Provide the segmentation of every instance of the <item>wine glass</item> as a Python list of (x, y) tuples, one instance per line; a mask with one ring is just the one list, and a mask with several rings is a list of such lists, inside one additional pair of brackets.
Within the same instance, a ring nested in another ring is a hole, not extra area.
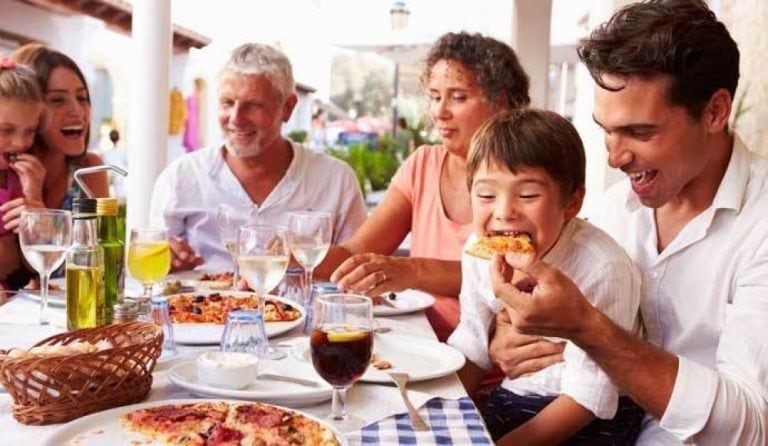
[(325, 212), (307, 211), (305, 212), (294, 212), (289, 215), (288, 240), (291, 252), (299, 264), (305, 269), (305, 306), (311, 306), (312, 276), (314, 268), (322, 262), (326, 255), (331, 243), (333, 226), (330, 213)]
[[(266, 294), (275, 288), (281, 281), (286, 271), (289, 259), (288, 247), (286, 241), (286, 229), (280, 226), (262, 225), (255, 224), (242, 226), (239, 231), (238, 240), (238, 260), (240, 272), (250, 287), (258, 294), (259, 310), (264, 315)], [(265, 349), (264, 359), (280, 359), (286, 355), (282, 352), (278, 351), (268, 345)]]
[(310, 349), (313, 366), (319, 375), (333, 387), (332, 408), (327, 418), (343, 430), (358, 424), (360, 420), (350, 419), (346, 412), (346, 392), (365, 372), (370, 362), (373, 346), (373, 328), (372, 301), (368, 297), (351, 294), (329, 294), (318, 296), (315, 301), (313, 315), (313, 328), (310, 338)]
[(20, 217), (19, 240), (22, 251), (28, 263), (39, 273), (41, 290), (40, 325), (48, 325), (47, 310), (49, 287), (49, 281), (51, 273), (59, 268), (65, 259), (66, 250), (71, 242), (72, 217), (69, 211), (46, 209), (23, 210)]
[(140, 227), (131, 229), (130, 234), (127, 265), (130, 273), (133, 278), (143, 285), (143, 297), (147, 303), (152, 296), (152, 287), (169, 273), (171, 265), (171, 258), (166, 228), (156, 227)]
[(237, 286), (240, 276), (237, 258), (238, 254), (238, 232), (240, 227), (254, 222), (257, 215), (258, 209), (255, 205), (233, 205), (221, 204), (218, 206), (217, 219), (217, 226), (220, 239), (225, 248), (232, 257), (234, 262), (233, 289), (237, 291)]

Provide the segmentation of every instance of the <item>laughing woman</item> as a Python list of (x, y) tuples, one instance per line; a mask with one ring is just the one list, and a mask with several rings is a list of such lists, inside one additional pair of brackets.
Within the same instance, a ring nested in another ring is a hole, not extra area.
[[(83, 193), (74, 180), (74, 171), (82, 167), (87, 167), (104, 164), (100, 157), (87, 151), (91, 113), (90, 96), (84, 76), (75, 62), (64, 54), (39, 44), (28, 44), (18, 49), (13, 56), (16, 61), (31, 67), (35, 72), (47, 106), (47, 112), (36, 138), (33, 152), (39, 156), (46, 170), (43, 191), (45, 207), (72, 210), (72, 199), (80, 197)], [(108, 182), (106, 173), (100, 172), (86, 176), (83, 180), (96, 197), (108, 197)]]

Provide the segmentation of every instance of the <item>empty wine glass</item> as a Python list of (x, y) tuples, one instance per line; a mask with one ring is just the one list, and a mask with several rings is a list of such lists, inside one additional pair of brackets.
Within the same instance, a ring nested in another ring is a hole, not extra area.
[(39, 320), (41, 325), (48, 325), (47, 311), (49, 288), (49, 281), (51, 273), (60, 267), (65, 258), (66, 250), (71, 242), (72, 217), (70, 211), (44, 209), (23, 210), (20, 217), (19, 240), (22, 251), (27, 261), (38, 273), (40, 277), (41, 297), (40, 316)]
[(307, 211), (303, 212), (294, 212), (289, 215), (289, 220), (287, 237), (291, 252), (298, 263), (305, 269), (305, 305), (308, 307), (312, 305), (311, 299), (312, 285), (312, 275), (315, 267), (320, 264), (326, 255), (331, 243), (333, 227), (330, 212)]
[(313, 328), (310, 338), (310, 349), (313, 366), (319, 375), (333, 387), (332, 408), (327, 418), (343, 430), (358, 425), (360, 420), (350, 419), (346, 412), (346, 392), (366, 371), (370, 362), (373, 348), (373, 328), (372, 301), (368, 297), (351, 294), (329, 294), (318, 296), (315, 301), (313, 315)]
[[(286, 229), (280, 226), (260, 225), (245, 225), (240, 228), (238, 238), (238, 260), (240, 272), (252, 289), (257, 293), (259, 302), (259, 311), (264, 315), (266, 294), (275, 288), (282, 280), (288, 265), (289, 257), (288, 247), (286, 241)], [(264, 358), (269, 359), (280, 359), (286, 354), (268, 346)]]
[(152, 293), (152, 287), (169, 273), (171, 265), (171, 258), (166, 228), (152, 227), (140, 227), (131, 229), (130, 236), (127, 265), (132, 277), (143, 285), (143, 299), (148, 303)]
[(234, 265), (233, 278), (233, 289), (237, 291), (237, 286), (240, 276), (237, 258), (238, 254), (238, 232), (240, 227), (250, 223), (255, 223), (257, 216), (258, 208), (254, 205), (235, 205), (221, 204), (218, 206), (217, 219), (217, 226), (220, 240), (227, 251), (232, 257)]

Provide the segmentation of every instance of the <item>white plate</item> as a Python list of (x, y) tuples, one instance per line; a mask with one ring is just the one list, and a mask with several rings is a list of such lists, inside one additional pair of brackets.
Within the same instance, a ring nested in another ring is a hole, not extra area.
[(435, 303), (435, 299), (432, 295), (416, 290), (409, 289), (404, 291), (396, 293), (397, 297), (393, 300), (388, 300), (391, 304), (374, 305), (373, 309), (373, 316), (395, 316), (420, 311), (430, 307)]
[[(192, 345), (208, 345), (220, 343), (224, 327), (224, 324), (200, 323), (176, 323), (174, 326), (174, 339), (176, 343)], [(265, 323), (265, 330), (268, 337), (273, 337), (287, 332), (303, 324), (305, 317), (305, 309), (300, 305), (293, 301), (278, 296), (268, 295), (268, 299), (277, 301), (289, 304), (299, 310), (301, 315), (298, 319), (286, 322), (269, 322)], [(194, 293), (182, 293), (186, 294), (207, 295), (216, 293), (228, 296), (252, 296), (253, 292), (215, 291), (203, 291), (199, 290)]]
[(290, 359), (279, 361), (261, 361), (258, 366), (259, 373), (266, 373), (307, 379), (319, 383), (322, 387), (309, 387), (296, 384), (272, 380), (256, 380), (243, 389), (237, 390), (220, 388), (199, 382), (197, 378), (197, 366), (195, 361), (186, 361), (175, 366), (169, 371), (169, 378), (173, 383), (190, 391), (194, 394), (205, 397), (216, 397), (245, 399), (274, 404), (279, 404), (291, 407), (300, 407), (309, 406), (329, 400), (332, 394), (332, 387), (324, 381), (314, 370), (313, 365)]
[[(71, 421), (60, 428), (43, 443), (44, 446), (76, 445), (81, 446), (99, 446), (108, 445), (112, 446), (125, 445), (161, 445), (160, 441), (152, 441), (147, 437), (140, 434), (131, 432), (120, 425), (120, 416), (141, 409), (170, 404), (178, 404), (204, 402), (208, 402), (212, 400), (188, 399), (186, 400), (170, 400), (149, 402), (120, 407), (96, 413)], [(318, 422), (333, 432), (341, 445), (346, 446), (348, 442), (342, 433), (328, 423), (308, 414), (291, 409), (281, 408), (290, 411), (297, 412), (306, 417)]]
[[(370, 366), (360, 380), (365, 382), (382, 383), (392, 383), (387, 372), (404, 372), (409, 374), (409, 381), (414, 382), (428, 380), (448, 375), (460, 369), (465, 364), (465, 358), (462, 353), (449, 345), (432, 340), (419, 337), (390, 334), (379, 334), (374, 337), (374, 353), (378, 359), (389, 361), (393, 368), (386, 370), (379, 370), (374, 367)], [(311, 360), (308, 339), (303, 339), (291, 352), (295, 359), (303, 360), (311, 364)]]

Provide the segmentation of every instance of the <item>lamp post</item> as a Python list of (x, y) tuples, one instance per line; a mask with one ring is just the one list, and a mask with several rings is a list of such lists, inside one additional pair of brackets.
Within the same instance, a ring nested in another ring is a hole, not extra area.
[[(394, 32), (402, 30), (407, 27), (408, 20), (410, 12), (407, 7), (404, 0), (396, 0), (390, 10), (391, 27)], [(394, 87), (392, 106), (392, 114), (393, 118), (392, 123), (392, 136), (395, 138), (398, 126), (398, 109), (397, 105), (399, 85), (399, 63), (395, 60)]]

